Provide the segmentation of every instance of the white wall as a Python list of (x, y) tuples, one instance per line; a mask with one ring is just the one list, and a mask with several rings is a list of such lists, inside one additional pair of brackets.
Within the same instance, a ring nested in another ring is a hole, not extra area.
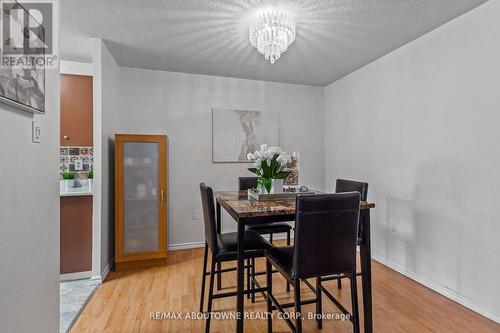
[[(100, 230), (100, 234), (94, 231), (93, 241), (101, 241), (100, 256), (97, 252), (93, 258), (94, 264), (99, 260), (100, 277), (104, 277), (114, 256), (114, 140), (117, 126), (119, 109), (118, 102), (118, 95), (119, 87), (118, 76), (120, 68), (107, 48), (106, 44), (100, 39), (93, 39), (94, 87), (94, 143), (96, 141), (94, 161), (94, 168), (96, 175), (95, 184), (94, 207), (95, 214), (94, 218), (95, 222), (93, 226)], [(95, 273), (93, 272), (94, 278), (98, 278)], [(101, 145), (96, 144), (101, 141)]]
[[(126, 68), (121, 68), (119, 87), (120, 95), (119, 130), (124, 133), (165, 134), (169, 135), (169, 246), (204, 241), (203, 224), (199, 191), (199, 183), (204, 182), (218, 190), (235, 190), (238, 176), (252, 176), (247, 170), (248, 164), (212, 164), (211, 159), (211, 108), (231, 108), (281, 112), (281, 139), (283, 148), (300, 150), (300, 182), (321, 190), (324, 186), (324, 106), (323, 89), (318, 87), (286, 84), (249, 80)], [(235, 223), (226, 215), (223, 227), (224, 231), (235, 230)], [(199, 209), (200, 220), (192, 220), (193, 209)]]
[(500, 256), (500, 212), (497, 207), (500, 200), (500, 44), (500, 1), (489, 2), (336, 82), (325, 88), (326, 177), (327, 189), (333, 189), (336, 177), (365, 180), (370, 183), (369, 198), (377, 204), (372, 221), (373, 252), (381, 260), (491, 318), (500, 321), (500, 283)]
[[(47, 70), (46, 75), (46, 115), (34, 115), (0, 103), (0, 297), (0, 331), (5, 332), (58, 332), (59, 328), (59, 168), (59, 70)], [(42, 133), (41, 143), (32, 143), (32, 120), (40, 122)]]

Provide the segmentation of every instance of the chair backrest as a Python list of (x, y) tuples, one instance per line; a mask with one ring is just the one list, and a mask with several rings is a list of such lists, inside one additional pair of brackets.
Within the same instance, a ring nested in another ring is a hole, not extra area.
[(238, 190), (241, 191), (245, 191), (249, 189), (256, 188), (257, 188), (258, 177), (239, 177), (238, 182)]
[(298, 195), (296, 201), (295, 244), (292, 275), (299, 278), (307, 278), (354, 271), (356, 267), (356, 250), (359, 221), (360, 194), (356, 191), (337, 194)]
[(213, 191), (211, 187), (206, 186), (204, 182), (200, 184), (200, 189), (204, 219), (205, 239), (207, 243), (213, 254), (217, 253), (216, 228), (215, 212)]
[(337, 193), (350, 192), (359, 192), (361, 195), (360, 200), (363, 201), (367, 201), (368, 185), (368, 183), (364, 182), (353, 181), (351, 180), (337, 179), (336, 182), (336, 188), (335, 192)]

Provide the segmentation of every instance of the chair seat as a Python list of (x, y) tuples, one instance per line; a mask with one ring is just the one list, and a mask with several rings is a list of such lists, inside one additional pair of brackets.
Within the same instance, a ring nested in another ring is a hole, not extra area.
[[(237, 233), (236, 232), (232, 233), (225, 233), (217, 235), (217, 245), (218, 251), (216, 255), (216, 259), (225, 261), (237, 259)], [(245, 258), (264, 257), (264, 250), (273, 248), (274, 247), (261, 236), (261, 235), (254, 231), (245, 231)]]
[(284, 247), (275, 247), (265, 250), (265, 255), (271, 262), (281, 273), (291, 276), (292, 274), (293, 261), (294, 247), (292, 246), (286, 246)]
[(248, 225), (247, 228), (248, 231), (254, 231), (260, 234), (281, 233), (285, 233), (291, 230), (293, 228), (287, 223), (262, 223), (258, 224)]

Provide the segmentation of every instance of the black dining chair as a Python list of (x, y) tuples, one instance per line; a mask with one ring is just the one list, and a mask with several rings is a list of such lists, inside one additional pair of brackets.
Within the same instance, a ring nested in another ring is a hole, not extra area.
[[(200, 312), (203, 312), (206, 276), (210, 277), (209, 285), (208, 302), (207, 312), (210, 314), (212, 308), (212, 301), (217, 298), (236, 296), (236, 292), (229, 292), (214, 294), (213, 291), (215, 274), (221, 274), (226, 272), (235, 271), (236, 267), (216, 270), (216, 264), (224, 262), (237, 260), (237, 232), (217, 234), (216, 229), (214, 198), (212, 189), (201, 182), (200, 189), (204, 220), (205, 241), (203, 271), (201, 287), (200, 308)], [(274, 247), (260, 235), (253, 231), (246, 231), (245, 236), (245, 258), (251, 259), (264, 256), (264, 250)], [(250, 289), (248, 285), (245, 294), (266, 291), (266, 288)], [(211, 265), (210, 272), (207, 272), (208, 248), (211, 252)], [(208, 315), (206, 322), (205, 332), (208, 333), (210, 329), (210, 315)]]
[[(289, 247), (290, 243), (290, 236), (292, 228), (289, 224), (284, 222), (276, 223), (262, 222), (264, 223), (259, 223), (251, 224), (246, 226), (246, 230), (254, 231), (262, 235), (269, 234), (269, 240), (272, 245), (273, 242), (273, 235), (280, 233), (286, 233), (286, 243)], [(238, 177), (238, 191), (244, 191), (251, 189), (257, 188), (258, 181), (258, 177)], [(247, 264), (248, 268), (247, 273), (247, 283), (252, 283), (252, 288), (254, 287), (253, 284), (256, 275), (262, 275), (266, 272), (255, 272), (255, 259), (252, 259), (252, 262)], [(254, 293), (246, 295), (251, 298), (252, 303), (256, 302), (255, 301), (255, 294)], [(287, 283), (286, 290), (287, 292), (290, 291), (290, 284)]]
[[(334, 303), (353, 323), (353, 332), (359, 333), (359, 322), (356, 275), (356, 250), (358, 234), (360, 195), (357, 191), (337, 194), (298, 195), (296, 201), (296, 217), (294, 246), (266, 249), (267, 310), (270, 314), (275, 309), (284, 314), (286, 307), (295, 307), (295, 325), (288, 317), (283, 317), (293, 333), (302, 333), (302, 318), (301, 305), (316, 303), (316, 314), (322, 314), (322, 293)], [(351, 280), (351, 295), (352, 313), (350, 313), (323, 287), (321, 277), (336, 274), (343, 274)], [(280, 304), (272, 294), (272, 271), (273, 265), (285, 279), (294, 286), (294, 302), (286, 304)], [(316, 285), (314, 289), (315, 299), (301, 300), (300, 288), (302, 281), (311, 287), (310, 278), (316, 278)], [(268, 316), (268, 332), (272, 333), (272, 316)], [(322, 329), (322, 319), (320, 315), (316, 319), (318, 328)]]
[[(360, 192), (360, 201), (367, 201), (368, 187), (368, 183), (364, 182), (355, 181), (351, 180), (337, 179), (336, 182), (336, 186), (335, 193), (352, 192)], [(343, 276), (336, 277), (327, 277), (323, 278), (323, 281), (334, 280), (332, 279), (337, 279), (337, 284), (339, 289), (343, 288), (342, 287), (342, 280)], [(358, 241), (358, 246), (360, 244), (362, 231), (360, 226)]]

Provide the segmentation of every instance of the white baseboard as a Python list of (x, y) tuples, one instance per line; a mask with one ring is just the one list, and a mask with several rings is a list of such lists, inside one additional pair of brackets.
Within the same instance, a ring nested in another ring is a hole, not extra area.
[(205, 243), (205, 242), (201, 241), (203, 242), (195, 242), (185, 243), (173, 244), (169, 245), (169, 251), (173, 251), (177, 250), (186, 249), (199, 248), (204, 247)]
[(373, 259), (382, 264), (415, 281), (456, 302), (481, 315), (498, 323), (500, 323), (500, 315), (494, 313), (485, 309), (480, 305), (464, 296), (434, 281), (432, 281), (406, 269), (403, 267), (393, 262), (375, 254), (372, 251), (372, 259)]
[[(204, 247), (205, 243), (204, 241), (199, 241), (201, 242), (195, 242), (183, 243), (173, 244), (169, 245), (169, 251), (172, 251), (185, 249), (200, 248)], [(273, 236), (273, 240), (282, 240), (286, 239), (286, 234), (281, 233), (281, 234)], [(263, 236), (266, 240), (269, 240), (268, 234)], [(291, 238), (293, 241), (293, 230), (291, 233)]]
[(60, 277), (60, 281), (69, 281), (73, 280), (86, 279), (91, 277), (92, 275), (92, 271), (83, 271), (85, 272), (80, 272), (61, 274)]
[(102, 283), (106, 278), (110, 270), (114, 263), (114, 258), (112, 258), (108, 264), (106, 266), (100, 276), (92, 277), (91, 276), (90, 282), (94, 284), (102, 284)]
[(112, 258), (110, 262), (107, 264), (102, 273), (101, 278), (102, 281), (105, 281), (106, 278), (114, 261), (114, 258)]
[(90, 282), (92, 284), (100, 285), (101, 284), (103, 280), (102, 281), (101, 276), (97, 276), (95, 277), (91, 277)]

